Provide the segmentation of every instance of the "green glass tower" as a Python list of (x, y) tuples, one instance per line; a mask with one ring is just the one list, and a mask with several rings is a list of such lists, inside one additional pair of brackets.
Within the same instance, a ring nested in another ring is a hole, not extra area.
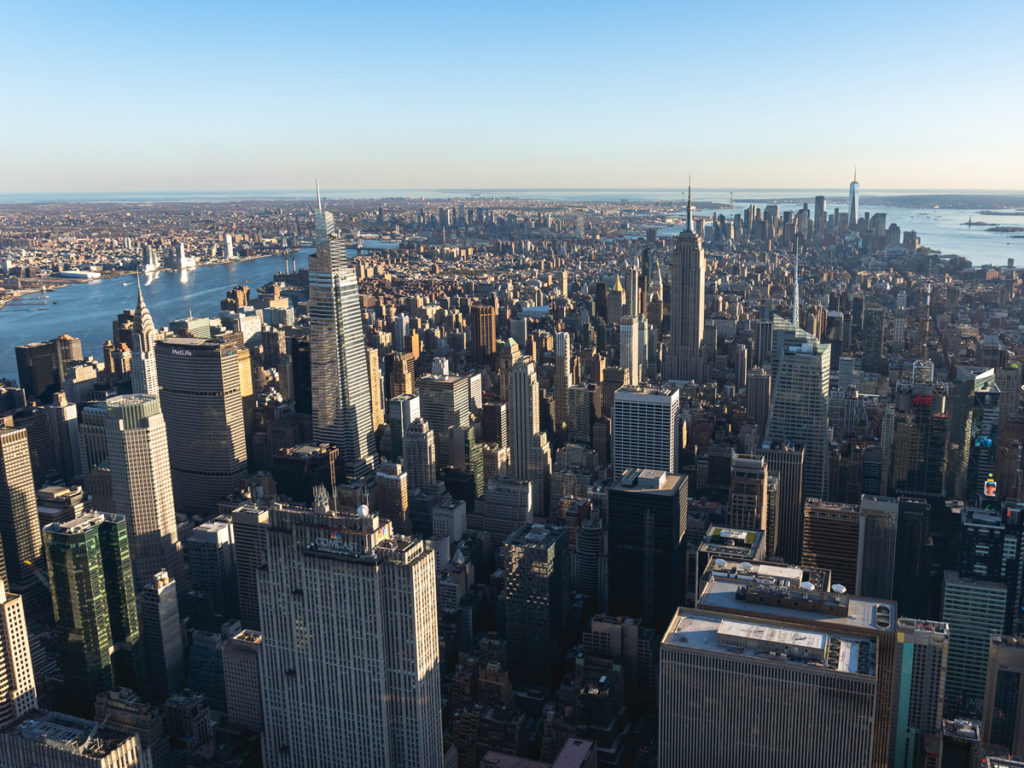
[(87, 715), (92, 712), (95, 696), (117, 685), (135, 688), (139, 681), (138, 659), (139, 627), (134, 597), (126, 520), (123, 516), (110, 514), (88, 514), (67, 522), (49, 524), (44, 528), (43, 535), (56, 624), (61, 641), (60, 662), (66, 689), (66, 706), (74, 713)]

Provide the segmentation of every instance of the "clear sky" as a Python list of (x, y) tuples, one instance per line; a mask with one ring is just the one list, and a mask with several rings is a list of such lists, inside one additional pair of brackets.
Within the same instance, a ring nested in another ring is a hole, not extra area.
[(698, 187), (842, 187), (857, 164), (864, 188), (1023, 189), (1024, 185), (1024, 1), (1002, 2), (739, 2), (493, 2), (217, 2), (6, 2), (0, 15), (0, 193), (306, 188), (315, 174), (326, 188), (679, 187), (691, 171)]

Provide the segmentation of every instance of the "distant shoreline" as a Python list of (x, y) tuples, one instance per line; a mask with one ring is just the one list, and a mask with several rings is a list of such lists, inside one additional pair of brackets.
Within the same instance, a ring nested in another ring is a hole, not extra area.
[[(0, 299), (0, 310), (4, 309), (10, 303), (35, 294), (39, 294), (49, 291), (55, 291), (69, 286), (116, 278), (134, 277), (143, 274), (153, 274), (132, 270), (104, 272), (98, 277), (85, 279), (67, 278), (56, 278), (65, 281), (64, 282), (26, 289), (22, 289), (15, 295), (6, 295)], [(256, 255), (227, 260), (207, 261), (197, 265), (191, 269), (199, 269), (203, 267), (245, 262), (274, 257), (280, 258), (291, 257), (298, 253), (302, 247), (286, 253)], [(181, 272), (181, 269), (162, 267), (154, 272)]]

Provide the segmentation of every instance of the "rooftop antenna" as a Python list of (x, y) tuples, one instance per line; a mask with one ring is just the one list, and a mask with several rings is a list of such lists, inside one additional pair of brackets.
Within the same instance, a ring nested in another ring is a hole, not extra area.
[(318, 181), (318, 177), (315, 177), (315, 181), (317, 200), (318, 210), (323, 213), (323, 208), (321, 200), (320, 190)]
[(854, 183), (855, 182), (857, 181), (857, 169), (855, 164), (854, 180), (853, 178)]
[(692, 174), (688, 178), (688, 193), (686, 217), (686, 231), (691, 232), (691, 213), (692, 191)]

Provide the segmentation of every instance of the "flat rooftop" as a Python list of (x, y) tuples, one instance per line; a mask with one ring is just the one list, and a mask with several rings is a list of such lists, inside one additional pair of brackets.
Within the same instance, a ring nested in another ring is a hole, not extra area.
[(840, 633), (815, 630), (798, 626), (788, 627), (764, 624), (753, 620), (739, 620), (727, 616), (698, 611), (694, 612), (679, 608), (664, 637), (662, 644), (703, 651), (811, 666), (839, 673), (871, 676), (875, 675), (877, 647), (874, 639), (844, 636)]
[(41, 743), (50, 748), (93, 758), (107, 756), (127, 740), (132, 739), (133, 735), (105, 729), (94, 722), (54, 712), (40, 714), (37, 718), (23, 720), (17, 727), (16, 732), (22, 739)]
[(893, 601), (852, 596), (837, 585), (827, 591), (802, 580), (804, 572), (800, 567), (759, 562), (735, 564), (730, 562), (719, 568), (712, 563), (701, 585), (699, 607), (713, 609), (727, 609), (767, 618), (811, 621), (884, 631), (894, 631), (898, 612)]

